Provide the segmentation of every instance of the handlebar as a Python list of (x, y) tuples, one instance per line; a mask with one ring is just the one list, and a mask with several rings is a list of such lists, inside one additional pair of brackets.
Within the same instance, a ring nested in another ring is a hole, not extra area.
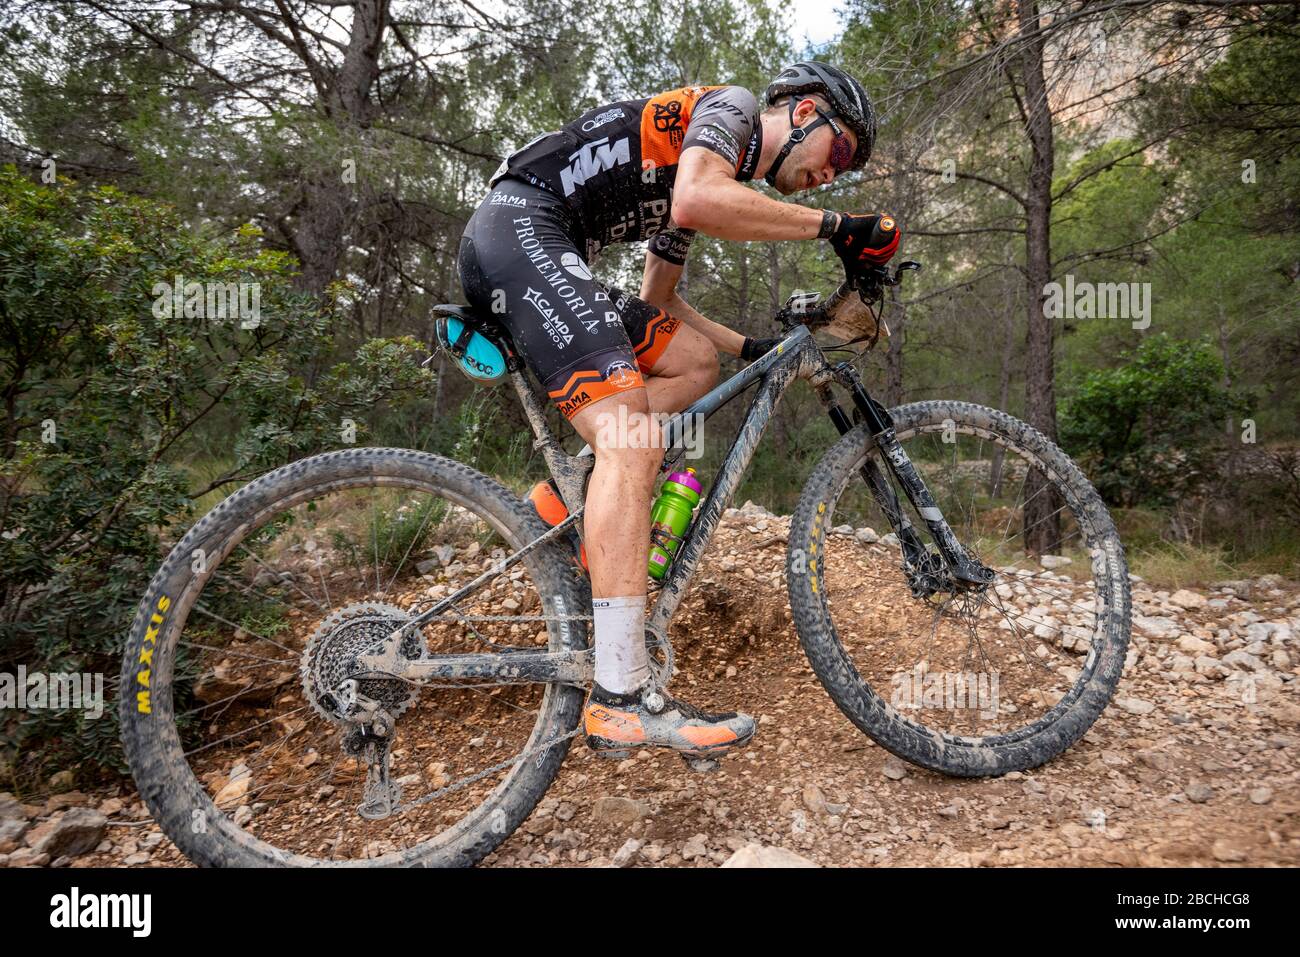
[(908, 260), (899, 264), (891, 275), (887, 264), (865, 270), (850, 280), (850, 285), (869, 303), (877, 302), (883, 298), (884, 287), (900, 285), (905, 271), (921, 271), (922, 263)]
[[(914, 261), (903, 261), (891, 272), (887, 264), (864, 270), (842, 284), (831, 297), (824, 300), (820, 293), (797, 291), (790, 297), (775, 318), (785, 334), (796, 325), (805, 325), (814, 330), (830, 326), (836, 322), (836, 313), (842, 314), (842, 307), (849, 306), (855, 292), (862, 304), (853, 307), (863, 314), (860, 321), (870, 329), (878, 326), (871, 307), (883, 300), (885, 287), (900, 285), (905, 272), (922, 270), (922, 264)], [(872, 335), (872, 346), (879, 333), (878, 329)]]

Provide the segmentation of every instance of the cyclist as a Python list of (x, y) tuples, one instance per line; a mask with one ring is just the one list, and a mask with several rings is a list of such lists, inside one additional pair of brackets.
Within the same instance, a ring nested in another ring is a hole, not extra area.
[[(490, 191), (467, 224), (459, 249), (459, 276), (474, 310), (495, 318), (509, 331), (518, 352), (595, 455), (584, 512), (586, 552), (593, 597), (595, 680), (583, 711), (587, 744), (608, 756), (644, 746), (665, 746), (690, 755), (716, 755), (747, 744), (756, 729), (752, 717), (738, 713), (706, 713), (653, 687), (644, 633), (651, 494), (663, 451), (652, 413), (678, 412), (717, 384), (720, 350), (753, 362), (779, 340), (749, 338), (705, 318), (677, 295), (676, 286), (695, 232), (736, 241), (828, 239), (849, 273), (887, 261), (898, 246), (899, 232), (889, 217), (832, 212), (779, 202), (741, 185), (759, 176), (784, 196), (823, 185), (867, 163), (875, 136), (875, 112), (861, 83), (833, 66), (811, 60), (785, 68), (766, 89), (766, 106), (739, 86), (690, 86), (594, 108), (559, 130), (540, 135), (507, 158), (490, 179)], [(650, 240), (639, 297), (594, 280), (588, 263), (610, 243)], [(566, 514), (551, 485), (543, 482), (531, 496), (543, 517), (555, 525)], [(627, 423), (622, 434), (609, 423)]]

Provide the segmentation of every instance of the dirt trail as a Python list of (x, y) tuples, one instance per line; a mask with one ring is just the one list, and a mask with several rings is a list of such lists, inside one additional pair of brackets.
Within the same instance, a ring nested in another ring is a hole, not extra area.
[[(1294, 865), (1300, 862), (1300, 790), (1298, 786), (1300, 586), (1272, 577), (1171, 594), (1134, 583), (1134, 640), (1117, 698), (1079, 744), (1041, 768), (996, 779), (952, 779), (902, 763), (858, 732), (830, 700), (807, 665), (790, 618), (783, 576), (788, 521), (749, 506), (728, 512), (673, 627), (679, 670), (672, 691), (705, 708), (745, 710), (760, 717), (760, 731), (748, 749), (711, 774), (693, 773), (674, 755), (645, 753), (623, 762), (601, 761), (577, 743), (541, 806), (484, 866), (717, 866), (747, 843), (786, 848), (820, 865)], [(1, 863), (179, 867), (187, 863), (144, 813), (133, 793), (55, 794), (42, 806), (0, 802), (0, 818), (27, 820), (20, 838), (0, 841)], [(51, 862), (34, 849), (69, 807), (101, 810), (111, 821), (95, 850)]]

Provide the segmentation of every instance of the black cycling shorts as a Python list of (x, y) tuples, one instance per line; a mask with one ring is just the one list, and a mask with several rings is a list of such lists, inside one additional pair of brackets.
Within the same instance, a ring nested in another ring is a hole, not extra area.
[(580, 249), (586, 245), (570, 211), (554, 193), (507, 178), (496, 185), (469, 220), (460, 243), (458, 266), (460, 279), (470, 306), (483, 315), (496, 318), (509, 332), (516, 349), (567, 418), (609, 394), (643, 386), (642, 374), (653, 370), (682, 321), (636, 297), (594, 280)]

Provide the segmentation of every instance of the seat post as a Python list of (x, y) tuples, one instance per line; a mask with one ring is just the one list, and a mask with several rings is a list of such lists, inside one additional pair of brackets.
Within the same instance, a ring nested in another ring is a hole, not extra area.
[[(571, 514), (585, 503), (586, 482), (595, 462), (594, 454), (586, 450), (576, 457), (566, 453), (545, 419), (546, 397), (521, 367), (511, 371), (511, 378), (536, 438), (533, 447), (540, 449), (560, 491), (561, 497)], [(582, 538), (582, 519), (577, 524)]]

